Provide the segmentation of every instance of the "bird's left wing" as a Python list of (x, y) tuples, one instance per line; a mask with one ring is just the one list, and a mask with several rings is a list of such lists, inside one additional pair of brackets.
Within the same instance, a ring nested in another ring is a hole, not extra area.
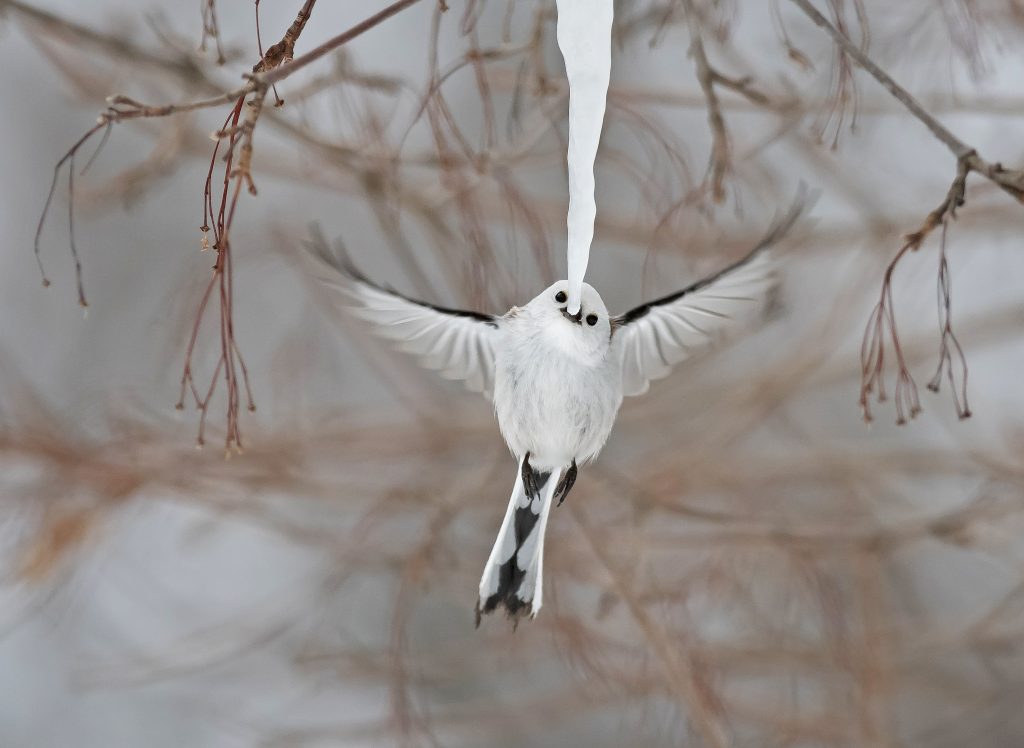
[(349, 309), (355, 315), (368, 322), (376, 334), (393, 342), (398, 349), (414, 356), (422, 366), (438, 371), (445, 379), (462, 380), (469, 390), (482, 393), (490, 399), (493, 392), (496, 338), (502, 318), (475, 312), (441, 307), (412, 299), (392, 290), (376, 285), (359, 272), (343, 253), (339, 256), (331, 250), (321, 236), (317, 235), (307, 244), (316, 266), (315, 275), (323, 283), (344, 293), (350, 302)]
[(776, 283), (773, 258), (769, 250), (791, 227), (805, 208), (805, 201), (799, 198), (787, 215), (775, 224), (753, 250), (744, 258), (714, 275), (677, 292), (639, 306), (612, 320), (613, 344), (622, 358), (624, 395), (638, 395), (647, 391), (650, 381), (665, 377), (674, 366), (689, 357), (694, 350), (721, 335), (728, 327), (745, 318), (749, 319), (764, 307)]

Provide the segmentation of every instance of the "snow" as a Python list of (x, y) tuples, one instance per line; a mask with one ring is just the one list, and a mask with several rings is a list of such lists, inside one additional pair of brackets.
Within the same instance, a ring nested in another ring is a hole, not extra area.
[(557, 40), (563, 55), (570, 92), (569, 115), (568, 168), (570, 198), (567, 219), (567, 257), (569, 290), (568, 311), (572, 314), (579, 312), (583, 280), (588, 264), (596, 214), (594, 164), (603, 124), (610, 73), (613, 0), (557, 0)]

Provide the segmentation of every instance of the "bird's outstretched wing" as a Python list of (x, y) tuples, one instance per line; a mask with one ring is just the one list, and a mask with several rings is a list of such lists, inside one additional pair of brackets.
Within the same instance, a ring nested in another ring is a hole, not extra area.
[(801, 194), (787, 214), (775, 223), (758, 245), (742, 259), (714, 275), (699, 281), (682, 290), (639, 306), (612, 320), (613, 344), (621, 355), (624, 395), (638, 395), (646, 392), (651, 381), (666, 376), (674, 366), (689, 357), (694, 350), (719, 336), (738, 320), (749, 319), (764, 307), (776, 282), (773, 257), (768, 250), (784, 236), (804, 211), (809, 201)]
[(490, 399), (493, 392), (495, 360), (495, 340), (502, 318), (480, 313), (442, 307), (415, 300), (370, 281), (356, 268), (343, 251), (333, 252), (319, 232), (314, 232), (313, 239), (306, 244), (314, 261), (314, 276), (328, 286), (340, 290), (345, 296), (350, 312), (368, 322), (374, 333), (393, 342), (396, 348), (414, 356), (422, 366), (438, 371), (445, 379), (462, 380), (469, 390), (482, 393)]

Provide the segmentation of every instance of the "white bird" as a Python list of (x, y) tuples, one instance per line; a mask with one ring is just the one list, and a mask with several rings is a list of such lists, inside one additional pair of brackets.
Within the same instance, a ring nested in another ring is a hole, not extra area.
[(499, 316), (442, 307), (418, 301), (372, 283), (344, 256), (335, 256), (322, 240), (309, 245), (318, 261), (317, 278), (342, 290), (354, 304), (351, 312), (371, 324), (374, 331), (446, 378), (463, 380), (467, 387), (492, 399), (500, 431), (519, 464), (514, 490), (480, 582), (475, 621), (503, 606), (510, 617), (535, 616), (541, 607), (544, 535), (552, 503), (562, 504), (576, 480), (578, 466), (595, 458), (607, 441), (623, 397), (645, 393), (651, 380), (659, 379), (734, 322), (762, 311), (775, 284), (774, 261), (767, 250), (789, 230), (806, 204), (799, 198), (787, 215), (742, 260), (684, 289), (611, 317), (596, 289), (584, 283), (581, 310), (573, 316), (567, 311), (568, 285), (565, 280), (554, 283), (525, 305)]

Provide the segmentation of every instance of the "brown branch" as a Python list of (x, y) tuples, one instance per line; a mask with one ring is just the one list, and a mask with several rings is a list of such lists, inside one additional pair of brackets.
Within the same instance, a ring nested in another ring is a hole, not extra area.
[[(246, 75), (247, 83), (237, 88), (210, 98), (193, 101), (158, 105), (145, 105), (127, 96), (115, 95), (108, 99), (110, 107), (100, 115), (98, 123), (58, 162), (58, 166), (63, 164), (96, 132), (104, 126), (130, 119), (162, 117), (214, 107), (233, 102), (262, 90), (264, 98), (269, 88), (307, 65), (362, 34), (419, 0), (399, 0), (390, 6), (285, 65), (280, 64), (267, 74), (255, 73)], [(304, 26), (315, 0), (306, 1), (296, 20), (285, 35), (293, 50), (295, 41)], [(12, 0), (3, 0), (20, 11), (28, 12)], [(217, 133), (221, 137), (229, 133)]]
[[(908, 251), (916, 251), (936, 227), (942, 226), (938, 285), (941, 340), (936, 374), (929, 383), (929, 389), (937, 392), (944, 370), (948, 375), (958, 416), (962, 419), (970, 416), (966, 388), (968, 370), (964, 353), (953, 331), (950, 310), (951, 284), (946, 253), (946, 241), (949, 222), (956, 218), (956, 209), (964, 205), (967, 179), (971, 172), (979, 173), (1018, 201), (1024, 202), (1024, 170), (1007, 170), (1001, 164), (988, 162), (972, 147), (961, 140), (934, 117), (911, 95), (806, 0), (792, 0), (813, 22), (828, 33), (839, 48), (853, 59), (877, 81), (956, 156), (956, 173), (945, 198), (926, 218), (919, 229), (907, 235), (901, 248), (886, 270), (879, 301), (870, 316), (862, 345), (861, 356), (862, 370), (860, 403), (865, 420), (871, 421), (869, 397), (876, 389), (879, 402), (886, 399), (884, 380), (886, 338), (890, 340), (895, 354), (897, 369), (895, 400), (898, 425), (920, 412), (917, 388), (902, 351), (893, 307), (892, 278), (895, 267)], [(953, 365), (954, 354), (959, 362), (960, 384), (958, 388)]]
[[(243, 86), (211, 98), (163, 105), (147, 105), (120, 94), (108, 99), (109, 106), (90, 130), (56, 164), (53, 182), (36, 232), (35, 251), (45, 286), (49, 284), (39, 254), (39, 238), (49, 210), (59, 173), (65, 162), (69, 167), (69, 219), (71, 253), (75, 263), (80, 304), (86, 306), (77, 249), (74, 238), (73, 187), (74, 158), (79, 149), (97, 132), (125, 120), (163, 117), (235, 103), (222, 129), (214, 134), (216, 141), (204, 189), (204, 215), (201, 246), (217, 252), (213, 275), (202, 298), (187, 348), (177, 408), (183, 408), (185, 392), (190, 392), (200, 413), (198, 444), (203, 444), (206, 418), (219, 378), (223, 373), (228, 399), (225, 450), (241, 449), (238, 413), (240, 404), (239, 383), (245, 384), (249, 411), (255, 410), (246, 368), (235, 340), (230, 245), (230, 232), (242, 186), (255, 196), (257, 191), (252, 175), (253, 135), (267, 95), (276, 83), (419, 1), (401, 0), (294, 60), (294, 46), (307, 22), (316, 0), (305, 0), (295, 20), (279, 43), (267, 50)], [(199, 331), (216, 288), (220, 321), (221, 353), (204, 395), (195, 385), (192, 366)], [(215, 210), (213, 196), (213, 175), (220, 143), (228, 140), (219, 204)], [(213, 234), (212, 246), (208, 238), (211, 229)]]
[[(51, 183), (41, 216), (38, 222), (34, 240), (34, 253), (44, 287), (51, 286), (41, 258), (40, 241), (46, 217), (51, 206), (62, 167), (65, 163), (69, 163), (69, 182), (68, 211), (71, 255), (75, 265), (77, 290), (79, 303), (84, 308), (88, 306), (82, 279), (82, 270), (73, 236), (74, 216), (74, 199), (73, 184), (74, 158), (80, 148), (98, 131), (109, 127), (109, 123), (102, 120), (87, 131), (58, 161), (55, 166)], [(89, 161), (90, 165), (96, 154)]]
[(170, 59), (155, 54), (148, 48), (131, 43), (122, 37), (103, 33), (48, 12), (23, 3), (18, 0), (0, 0), (0, 13), (12, 10), (37, 27), (49, 32), (56, 37), (74, 36), (75, 42), (98, 48), (131, 62), (133, 66), (145, 65), (160, 69), (167, 69), (190, 81), (200, 74), (200, 69), (192, 57), (181, 57)]
[(741, 78), (731, 78), (712, 68), (711, 70), (712, 82), (734, 91), (742, 96), (757, 107), (772, 107), (772, 102), (766, 95), (750, 86), (753, 80), (751, 76), (745, 76)]
[[(233, 102), (261, 91), (264, 98), (268, 89), (293, 73), (371, 29), (380, 23), (421, 0), (399, 0), (380, 12), (318, 46), (308, 53), (283, 64), (279, 61), (276, 67), (268, 73), (256, 72), (246, 75), (247, 83), (237, 88), (210, 98), (193, 101), (158, 105), (145, 105), (127, 96), (117, 95), (108, 98), (110, 107), (99, 116), (100, 126), (130, 119), (161, 117), (210, 108)], [(288, 40), (292, 50), (298, 33), (301, 33), (315, 0), (306, 0), (303, 8), (281, 42)], [(75, 147), (80, 146), (100, 128), (94, 127)], [(265, 58), (254, 69), (264, 64)]]
[[(213, 226), (213, 248), (217, 253), (214, 273), (200, 306), (186, 354), (177, 408), (182, 408), (186, 387), (190, 390), (200, 414), (198, 444), (203, 445), (205, 421), (218, 379), (223, 372), (227, 394), (227, 428), (225, 436), (226, 455), (242, 449), (239, 425), (240, 381), (245, 387), (248, 411), (255, 411), (247, 369), (236, 342), (234, 328), (230, 233), (243, 183), (252, 195), (258, 194), (252, 174), (253, 136), (268, 93), (277, 81), (371, 28), (416, 0), (403, 0), (332, 39), (311, 52), (293, 61), (294, 44), (303, 31), (316, 0), (305, 0), (295, 20), (279, 44), (269, 49), (248, 79), (221, 131), (215, 133), (218, 143), (214, 149), (204, 189), (203, 247), (208, 246), (209, 218), (214, 215), (212, 180), (219, 144), (225, 137), (228, 141), (222, 188)], [(205, 395), (200, 395), (194, 384), (192, 365), (199, 330), (214, 286), (218, 288), (221, 352)], [(244, 118), (240, 115), (249, 91), (251, 95)]]
[(965, 201), (966, 182), (970, 169), (967, 158), (959, 158), (957, 164), (957, 172), (944, 200), (934, 210), (929, 213), (921, 227), (916, 231), (906, 236), (906, 241), (910, 248), (916, 251), (921, 245), (926, 237), (938, 226), (944, 223), (947, 217), (955, 218), (956, 209), (964, 205)]
[(306, 0), (298, 13), (296, 19), (286, 32), (281, 40), (267, 49), (262, 55), (260, 61), (251, 69), (255, 73), (266, 72), (286, 63), (291, 62), (294, 56), (294, 47), (306, 24), (313, 10), (316, 0)]
[(886, 269), (879, 301), (870, 315), (861, 349), (861, 389), (859, 402), (864, 420), (870, 422), (872, 418), (869, 402), (870, 395), (877, 390), (877, 400), (882, 403), (888, 398), (885, 387), (885, 342), (887, 337), (891, 339), (897, 367), (895, 398), (898, 425), (906, 424), (907, 417), (914, 418), (921, 410), (916, 384), (909, 370), (897, 329), (892, 294), (892, 277), (896, 266), (905, 254), (913, 248), (909, 242), (904, 244)]
[[(948, 377), (957, 414), (962, 419), (970, 417), (971, 413), (967, 397), (968, 368), (964, 352), (953, 330), (951, 312), (951, 284), (946, 249), (946, 241), (948, 221), (944, 221), (940, 241), (940, 261), (937, 282), (940, 334), (939, 359), (935, 374), (927, 386), (934, 392), (938, 392), (944, 370)], [(958, 388), (953, 363), (955, 356), (960, 374), (960, 382)]]
[[(830, 147), (837, 150), (849, 109), (850, 119), (850, 131), (855, 131), (860, 110), (860, 97), (851, 60), (841, 47), (836, 47), (834, 59), (831, 68), (831, 91), (825, 104), (819, 111), (812, 128), (819, 142), (823, 143), (830, 126), (833, 130)], [(841, 0), (830, 0), (836, 26), (842, 34), (851, 38), (850, 27), (845, 16), (845, 3)], [(863, 0), (853, 0), (861, 36), (860, 49), (867, 51), (869, 38), (869, 29), (863, 6)]]
[[(691, 16), (691, 53), (697, 69), (697, 78), (707, 102), (708, 120), (712, 138), (712, 144), (708, 172), (710, 178), (712, 199), (718, 204), (725, 199), (724, 180), (730, 165), (730, 155), (731, 147), (729, 134), (726, 128), (715, 86), (715, 77), (706, 55), (700, 31), (697, 27), (697, 21)], [(684, 0), (689, 10), (693, 10), (690, 0)]]
[(1024, 201), (1024, 170), (1008, 170), (998, 163), (993, 164), (981, 157), (975, 149), (962, 141), (927, 111), (916, 99), (875, 63), (855, 44), (814, 8), (809, 0), (790, 0), (796, 5), (817, 25), (825, 30), (837, 45), (887, 90), (890, 94), (904, 105), (911, 114), (925, 125), (939, 141), (943, 143), (958, 160), (965, 163), (969, 172), (977, 172), (991, 181), (1019, 201)]
[(969, 169), (965, 158), (958, 160), (957, 173), (944, 200), (928, 215), (920, 228), (905, 237), (905, 242), (887, 268), (884, 277), (880, 298), (869, 320), (862, 345), (862, 375), (860, 401), (864, 420), (872, 420), (868, 398), (876, 388), (879, 402), (885, 401), (886, 395), (884, 381), (886, 336), (891, 339), (896, 358), (897, 378), (895, 397), (898, 424), (905, 424), (908, 416), (913, 419), (921, 410), (916, 384), (909, 370), (899, 337), (893, 305), (892, 278), (896, 266), (908, 251), (916, 251), (931, 232), (941, 224), (943, 228), (940, 255), (939, 285), (940, 301), (939, 309), (942, 337), (938, 370), (928, 388), (938, 392), (938, 381), (944, 367), (947, 363), (952, 384), (951, 343), (961, 359), (963, 389), (962, 402), (958, 399), (954, 385), (954, 399), (957, 411), (962, 419), (970, 416), (966, 395), (967, 365), (958, 341), (952, 330), (949, 311), (950, 283), (946, 258), (946, 231), (949, 220), (956, 218), (956, 209), (964, 204), (964, 197)]
[(725, 178), (731, 167), (731, 140), (722, 112), (722, 107), (716, 89), (718, 85), (731, 89), (758, 105), (765, 106), (769, 103), (767, 97), (751, 88), (749, 78), (733, 79), (719, 72), (709, 62), (703, 41), (700, 25), (700, 18), (691, 0), (682, 0), (689, 26), (691, 42), (690, 53), (696, 67), (696, 77), (706, 100), (708, 121), (712, 139), (712, 144), (707, 175), (710, 185), (712, 198), (715, 203), (721, 203), (725, 198)]
[(632, 583), (611, 561), (602, 542), (595, 535), (578, 504), (575, 504), (570, 516), (586, 542), (588, 548), (606, 572), (610, 588), (623, 602), (654, 653), (668, 685), (679, 705), (680, 712), (691, 720), (706, 744), (715, 748), (724, 748), (730, 744), (720, 698), (707, 677), (707, 668), (689, 640), (678, 641), (653, 619), (632, 590)]
[(205, 0), (202, 10), (202, 34), (199, 49), (202, 53), (206, 51), (208, 41), (213, 39), (217, 52), (217, 65), (223, 65), (226, 61), (223, 49), (221, 36), (217, 19), (216, 0)]
[(267, 85), (272, 85), (282, 80), (366, 32), (405, 9), (420, 2), (422, 0), (398, 0), (374, 15), (357, 24), (346, 31), (326, 41), (312, 50), (296, 58), (286, 65), (278, 67), (258, 79)]

